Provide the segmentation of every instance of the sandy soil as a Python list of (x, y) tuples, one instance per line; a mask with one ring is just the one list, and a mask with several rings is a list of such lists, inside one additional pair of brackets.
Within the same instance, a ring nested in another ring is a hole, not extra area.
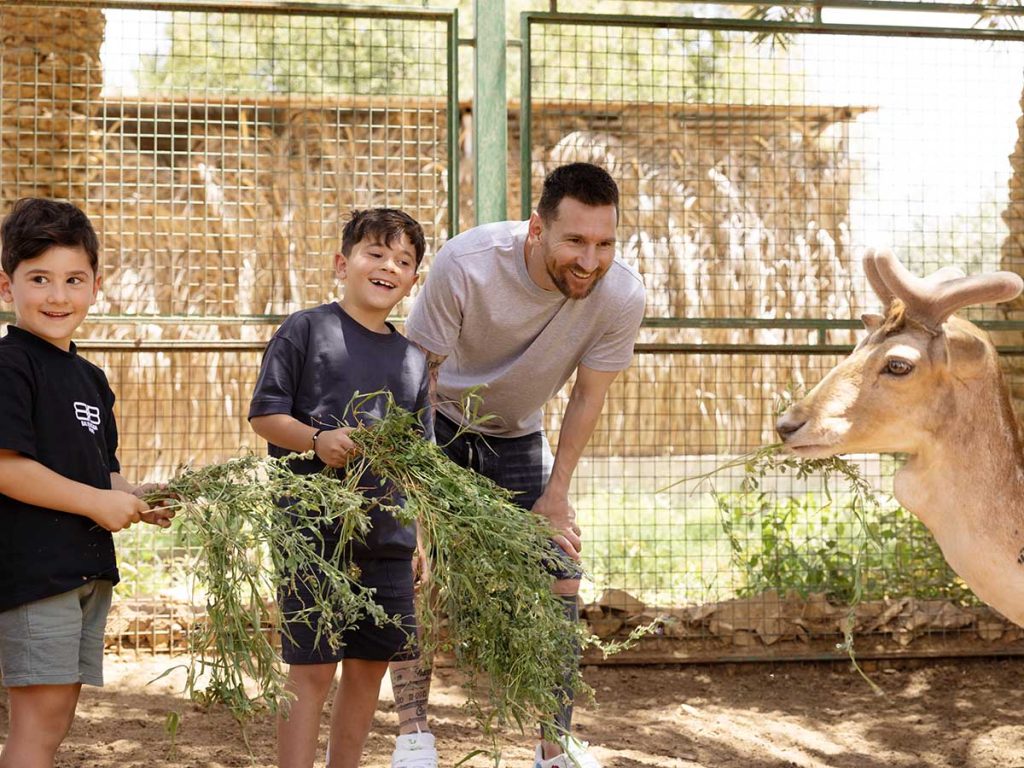
[[(578, 733), (594, 744), (605, 768), (754, 768), (764, 766), (826, 766), (866, 768), (925, 766), (960, 768), (1024, 768), (1024, 657), (1016, 659), (907, 662), (886, 666), (868, 664), (868, 673), (886, 694), (880, 697), (846, 664), (800, 664), (655, 667), (590, 667), (585, 675), (596, 691), (598, 701), (577, 713)], [(123, 768), (148, 766), (193, 766), (200, 768), (273, 765), (273, 725), (268, 719), (251, 725), (248, 735), (252, 758), (235, 722), (223, 712), (205, 712), (179, 698), (174, 676), (146, 685), (174, 662), (167, 657), (108, 658), (106, 688), (84, 690), (78, 718), (57, 764), (63, 768)], [(471, 751), (487, 746), (460, 709), (461, 695), (452, 672), (441, 670), (435, 683), (432, 713), (443, 765), (449, 768)], [(385, 688), (364, 765), (370, 768), (388, 768), (396, 721), (389, 691)], [(531, 738), (512, 735), (503, 740), (502, 766), (529, 768), (532, 753)], [(173, 746), (164, 726), (169, 711), (180, 712), (181, 726)], [(6, 698), (0, 693), (0, 740), (6, 735)], [(465, 765), (482, 767), (495, 763), (476, 756)]]

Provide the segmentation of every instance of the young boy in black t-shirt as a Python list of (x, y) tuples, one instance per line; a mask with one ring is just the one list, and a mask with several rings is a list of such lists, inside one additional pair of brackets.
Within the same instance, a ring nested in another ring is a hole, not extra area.
[(9, 694), (9, 735), (0, 757), (1, 768), (52, 765), (57, 749), (70, 728), (82, 684), (101, 685), (104, 628), (112, 589), (119, 579), (111, 534), (141, 520), (167, 527), (172, 513), (150, 507), (133, 493), (140, 492), (119, 474), (116, 426), (112, 410), (114, 398), (102, 370), (78, 356), (72, 338), (95, 299), (99, 286), (97, 237), (86, 215), (70, 204), (37, 198), (18, 200), (2, 224), (0, 299), (13, 303), (16, 320), (0, 342), (0, 562), (0, 673)]
[[(384, 397), (361, 403), (359, 413), (352, 413), (350, 403), (354, 394), (389, 391), (399, 405), (420, 415), (426, 438), (433, 437), (425, 356), (386, 321), (390, 313), (415, 285), (425, 246), (422, 228), (407, 214), (390, 208), (355, 212), (343, 231), (341, 253), (335, 256), (336, 273), (345, 286), (341, 301), (298, 312), (287, 318), (268, 344), (248, 415), (253, 429), (268, 442), (271, 456), (312, 450), (316, 458), (295, 462), (295, 471), (313, 474), (328, 466), (342, 469), (357, 451), (349, 435), (353, 428), (383, 416)], [(289, 665), (288, 688), (295, 696), (287, 715), (278, 719), (278, 757), (281, 768), (311, 767), (315, 759), (320, 716), (340, 660), (343, 674), (332, 707), (328, 759), (329, 768), (357, 768), (373, 719), (382, 678), (392, 659), (416, 665), (416, 652), (407, 650), (409, 638), (415, 636), (412, 560), (417, 546), (415, 526), (401, 526), (391, 513), (374, 505), (369, 511), (373, 525), (364, 542), (352, 546), (351, 559), (358, 568), (360, 584), (376, 589), (374, 597), (388, 615), (402, 616), (403, 627), (379, 627), (369, 618), (344, 633), (342, 648), (333, 648), (305, 621), (294, 618), (311, 604), (301, 587), (279, 597), (285, 628), (281, 653)], [(396, 702), (400, 716), (400, 734), (392, 764), (396, 768), (437, 768), (433, 736), (426, 731), (425, 694), (410, 707), (396, 687)], [(395, 504), (402, 502), (392, 488), (366, 476), (359, 482), (364, 494)], [(338, 545), (338, 531), (326, 527), (321, 533), (328, 546)]]

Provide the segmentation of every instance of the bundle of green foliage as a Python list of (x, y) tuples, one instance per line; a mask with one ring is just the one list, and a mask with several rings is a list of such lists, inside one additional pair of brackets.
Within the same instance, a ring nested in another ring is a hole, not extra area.
[[(281, 629), (280, 618), (272, 607), (275, 592), (313, 567), (326, 575), (309, 619), (337, 641), (340, 630), (367, 614), (380, 623), (393, 620), (374, 605), (338, 553), (325, 559), (317, 532), (328, 520), (337, 522), (343, 543), (364, 534), (368, 527), (367, 502), (357, 486), (366, 469), (399, 489), (408, 502), (392, 511), (406, 520), (417, 519), (430, 562), (430, 580), (417, 599), (421, 649), (426, 657), (443, 650), (468, 680), (469, 707), (485, 730), (492, 733), (501, 725), (514, 723), (522, 729), (538, 721), (550, 730), (567, 686), (583, 697), (592, 693), (578, 672), (577, 653), (582, 644), (595, 640), (565, 616), (561, 599), (550, 591), (553, 579), (544, 566), (552, 554), (551, 531), (547, 521), (514, 505), (511, 494), (475, 472), (457, 466), (420, 434), (417, 417), (391, 403), (385, 418), (350, 434), (361, 452), (342, 480), (331, 470), (315, 475), (294, 475), (285, 459), (245, 457), (181, 474), (166, 489), (181, 510), (175, 522), (198, 552), (193, 567), (194, 589), (206, 594), (206, 618), (189, 637), (193, 663), (189, 665), (187, 689), (197, 700), (224, 703), (240, 720), (263, 707), (275, 712), (283, 701), (283, 677), (271, 635)], [(289, 499), (289, 515), (276, 505), (281, 497)], [(609, 654), (624, 644), (604, 646)]]
[(551, 592), (553, 579), (544, 566), (551, 553), (553, 531), (546, 520), (515, 506), (511, 493), (471, 470), (456, 466), (434, 445), (416, 434), (417, 417), (392, 403), (384, 419), (351, 435), (360, 448), (361, 459), (377, 476), (395, 483), (407, 498), (406, 509), (415, 516), (431, 565), (430, 586), (419, 593), (417, 612), (421, 625), (421, 648), (428, 657), (439, 650), (452, 654), (455, 665), (468, 679), (469, 706), (486, 731), (508, 722), (523, 728), (537, 721), (553, 729), (553, 716), (561, 703), (558, 691), (568, 685), (580, 696), (592, 693), (578, 672), (577, 651), (588, 640), (580, 626), (566, 619), (561, 599)]
[[(189, 636), (190, 662), (187, 666), (186, 692), (199, 702), (224, 704), (240, 721), (267, 707), (275, 713), (285, 699), (285, 677), (272, 639), (281, 628), (279, 612), (273, 607), (275, 593), (297, 579), (307, 578), (312, 567), (325, 575), (324, 581), (309, 580), (316, 600), (308, 618), (336, 644), (345, 628), (367, 614), (380, 623), (391, 621), (349, 570), (340, 553), (324, 547), (320, 531), (325, 522), (336, 522), (344, 541), (363, 536), (369, 527), (364, 498), (331, 474), (300, 475), (292, 472), (287, 459), (246, 455), (220, 464), (184, 471), (153, 496), (152, 502), (166, 497), (179, 512), (175, 520), (180, 536), (194, 547), (196, 554), (191, 564), (192, 592), (205, 598), (205, 617), (194, 625)], [(285, 515), (276, 502), (283, 496), (291, 501), (291, 515)]]
[[(769, 445), (743, 458), (744, 480), (739, 493), (715, 493), (721, 525), (729, 540), (733, 564), (743, 579), (736, 592), (741, 595), (757, 594), (770, 589), (783, 593), (794, 591), (805, 596), (819, 591), (837, 603), (853, 606), (859, 602), (899, 595), (971, 601), (971, 593), (948, 566), (935, 542), (917, 519), (901, 508), (892, 496), (874, 489), (856, 465), (843, 458), (802, 459), (782, 451), (781, 445)], [(812, 478), (820, 484), (820, 494), (785, 496), (761, 491), (764, 479), (788, 474), (801, 482)]]

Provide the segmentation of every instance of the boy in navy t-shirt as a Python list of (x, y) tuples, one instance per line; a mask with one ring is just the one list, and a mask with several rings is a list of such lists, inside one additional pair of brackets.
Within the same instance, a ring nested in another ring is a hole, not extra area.
[[(388, 391), (399, 405), (420, 415), (426, 438), (432, 438), (427, 365), (423, 353), (396, 331), (386, 318), (416, 283), (426, 244), (420, 224), (403, 212), (391, 209), (356, 211), (344, 228), (341, 253), (335, 256), (336, 273), (345, 286), (342, 300), (296, 313), (287, 318), (268, 344), (248, 415), (254, 431), (267, 440), (271, 456), (313, 450), (315, 458), (294, 463), (295, 472), (316, 473), (326, 466), (342, 469), (357, 451), (349, 432), (384, 415), (384, 396), (360, 403), (358, 414), (350, 411), (353, 395)], [(333, 649), (304, 616), (312, 600), (300, 585), (279, 597), (283, 621), (282, 655), (289, 665), (288, 688), (295, 696), (287, 714), (278, 719), (278, 759), (283, 768), (312, 766), (315, 759), (320, 716), (340, 660), (343, 670), (332, 709), (328, 755), (329, 768), (357, 768), (376, 708), (380, 683), (391, 659), (415, 666), (417, 653), (408, 649), (415, 627), (412, 562), (417, 546), (415, 525), (401, 526), (390, 512), (375, 505), (369, 511), (373, 525), (364, 542), (351, 545), (350, 557), (360, 574), (360, 584), (376, 589), (374, 598), (388, 614), (401, 616), (403, 627), (379, 627), (369, 618), (344, 633), (342, 647)], [(396, 689), (401, 732), (392, 764), (397, 768), (437, 768), (433, 736), (427, 730), (423, 705), (406, 707), (405, 694)], [(364, 494), (391, 505), (403, 503), (393, 489), (370, 477), (359, 482)], [(326, 528), (320, 532), (328, 546), (338, 545), (338, 531)]]
[(133, 487), (119, 473), (112, 393), (102, 370), (79, 357), (71, 337), (84, 320), (100, 286), (97, 237), (86, 215), (69, 203), (40, 199), (18, 200), (2, 224), (0, 298), (14, 305), (16, 321), (0, 342), (0, 548), (0, 673), (9, 692), (9, 735), (0, 757), (2, 767), (50, 765), (71, 725), (82, 684), (101, 685), (104, 628), (113, 586), (119, 579), (111, 534), (141, 520), (167, 527), (173, 513), (151, 508), (136, 495), (147, 489)]

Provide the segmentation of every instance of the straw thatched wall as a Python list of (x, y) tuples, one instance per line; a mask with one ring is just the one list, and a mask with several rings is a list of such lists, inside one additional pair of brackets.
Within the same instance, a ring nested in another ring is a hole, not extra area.
[[(729, 105), (534, 105), (534, 197), (545, 172), (556, 165), (578, 159), (604, 164), (619, 182), (622, 195), (620, 232), (625, 257), (639, 266), (648, 288), (648, 317), (724, 318), (851, 318), (864, 280), (854, 274), (848, 219), (851, 182), (856, 172), (847, 153), (845, 125), (865, 109), (838, 107), (776, 107)], [(785, 354), (754, 365), (751, 358), (729, 355), (658, 356), (634, 364), (616, 383), (609, 398), (618, 406), (606, 412), (597, 428), (605, 451), (629, 454), (732, 452), (773, 441), (771, 426), (777, 394), (820, 376), (808, 370), (809, 361)], [(699, 329), (642, 332), (640, 342), (689, 343), (811, 343), (807, 331)], [(831, 334), (830, 343), (850, 342), (850, 334)], [(552, 412), (548, 421), (553, 429), (558, 417)]]
[[(143, 337), (150, 341), (265, 341), (273, 331), (273, 321), (218, 322), (218, 318), (285, 314), (330, 299), (334, 294), (332, 255), (339, 248), (341, 228), (351, 209), (375, 205), (402, 206), (419, 219), (432, 243), (446, 238), (445, 113), (443, 102), (415, 103), (396, 109), (379, 99), (366, 99), (344, 106), (266, 100), (250, 104), (109, 102), (101, 115), (107, 139), (103, 188), (94, 187), (86, 207), (97, 223), (105, 250), (106, 284), (100, 311), (111, 315), (190, 316), (182, 324), (124, 323), (95, 330), (104, 337)], [(174, 349), (140, 355), (136, 369), (121, 359), (116, 382), (124, 408), (122, 430), (133, 437), (133, 466), (152, 467), (159, 477), (185, 461), (207, 462), (235, 453), (240, 444), (254, 445), (244, 418), (260, 355)], [(142, 404), (155, 398), (165, 406), (154, 409)]]
[(8, 2), (0, 5), (0, 165), (4, 170), (0, 192), (0, 202), (4, 207), (21, 196), (47, 196), (82, 200), (86, 186), (98, 171), (94, 160), (104, 138), (93, 118), (104, 79), (99, 54), (104, 35), (104, 19), (101, 9), (82, 9), (18, 7)]
[[(1000, 268), (1024, 275), (1024, 114), (1017, 121), (1018, 135), (1013, 152), (1009, 157), (1012, 173), (1009, 183), (1009, 202), (1002, 216), (1010, 232), (1002, 243), (1000, 257)], [(1004, 366), (1008, 372), (1008, 379), (1019, 414), (1024, 412), (1024, 357), (1003, 357)], [(1000, 305), (1000, 309), (1009, 320), (1024, 321), (1024, 295), (1009, 304)], [(1024, 344), (1021, 332), (1003, 332), (996, 335), (998, 343), (1018, 345)], [(1020, 106), (1024, 113), (1024, 94), (1021, 95)]]
[[(221, 317), (286, 314), (332, 297), (331, 255), (337, 248), (341, 224), (352, 207), (386, 204), (404, 207), (422, 222), (435, 249), (447, 237), (446, 114), (443, 101), (366, 98), (339, 103), (267, 98), (245, 102), (98, 99), (89, 113), (89, 169), (68, 192), (95, 220), (104, 246), (105, 287), (98, 313), (141, 318), (136, 322), (91, 324), (86, 332), (96, 338), (212, 342), (265, 340), (274, 324), (218, 322)], [(639, 265), (649, 286), (649, 315), (666, 317), (849, 317), (852, 291), (845, 222), (850, 172), (840, 125), (856, 116), (851, 110), (619, 105), (589, 112), (578, 105), (534, 105), (535, 183), (555, 164), (583, 158), (605, 164), (621, 183), (624, 254)], [(757, 366), (723, 356), (645, 356), (617, 382), (594, 451), (630, 454), (727, 451), (763, 441), (774, 395), (802, 372), (801, 362), (785, 356)], [(253, 443), (243, 417), (258, 363), (258, 353), (169, 350), (91, 355), (111, 367), (123, 412), (126, 465), (149, 468), (150, 476), (164, 475), (181, 462), (214, 460)], [(62, 178), (51, 156), (25, 155), (29, 134), (6, 136), (1, 181)], [(776, 331), (668, 330), (644, 332), (641, 342), (806, 341), (806, 336)], [(510, 212), (518, 216), (518, 112), (510, 121)], [(465, 157), (460, 178), (462, 227), (471, 217), (472, 166)], [(36, 181), (17, 192), (64, 196), (61, 188)], [(471, 124), (466, 108), (459, 128), (463, 149)], [(189, 316), (188, 323), (156, 322), (166, 316)]]
[(283, 314), (320, 302), (332, 293), (332, 260), (345, 218), (353, 208), (387, 204), (403, 206), (421, 221), (431, 242), (446, 236), (445, 124), (443, 103), (411, 104), (395, 109), (381, 99), (338, 107), (268, 100), (243, 105), (193, 101), (185, 105), (116, 101), (106, 102), (102, 115), (106, 138), (104, 185), (90, 190), (89, 213), (99, 208), (98, 223), (113, 273), (104, 311), (116, 314), (138, 314), (219, 316)]

